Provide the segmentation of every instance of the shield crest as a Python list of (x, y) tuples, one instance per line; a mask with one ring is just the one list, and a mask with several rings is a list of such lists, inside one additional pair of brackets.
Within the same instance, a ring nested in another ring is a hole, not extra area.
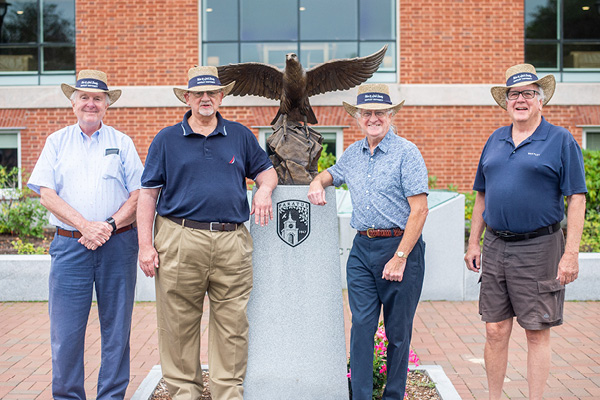
[(310, 202), (299, 200), (287, 200), (277, 203), (277, 228), (278, 236), (287, 244), (293, 248), (303, 242), (310, 234)]

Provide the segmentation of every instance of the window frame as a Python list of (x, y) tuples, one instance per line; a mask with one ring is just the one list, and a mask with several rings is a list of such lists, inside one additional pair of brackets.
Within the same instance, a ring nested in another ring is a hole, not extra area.
[[(592, 133), (600, 135), (600, 125), (590, 125), (588, 126), (581, 126), (582, 130), (582, 149), (588, 149), (587, 144), (588, 146), (588, 134)], [(590, 149), (593, 150), (600, 150), (600, 148), (598, 149)]]
[[(347, 128), (349, 126), (341, 126), (335, 125), (331, 126), (323, 125), (319, 125), (315, 126), (311, 126), (311, 128), (322, 134), (335, 134), (335, 143), (336, 159), (339, 159), (344, 150), (344, 128)], [(272, 126), (253, 126), (252, 128), (258, 129), (258, 140), (259, 144), (263, 150), (267, 151), (267, 145), (266, 141), (269, 136), (273, 133)]]
[[(2, 136), (7, 135), (16, 136), (17, 142), (17, 166), (21, 171), (22, 165), (22, 153), (21, 134), (21, 130), (25, 128), (6, 128), (0, 127), (0, 135)], [(18, 183), (18, 189), (21, 189), (23, 184), (22, 179), (22, 174), (19, 174)], [(4, 196), (6, 191), (11, 189), (4, 188), (0, 188), (0, 191)]]

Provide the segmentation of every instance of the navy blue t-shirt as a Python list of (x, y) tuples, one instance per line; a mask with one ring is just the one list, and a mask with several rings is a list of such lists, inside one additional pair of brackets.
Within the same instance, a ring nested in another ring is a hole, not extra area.
[(542, 116), (542, 121), (534, 133), (515, 148), (512, 138), (512, 125), (499, 128), (489, 138), (481, 154), (473, 189), (480, 192), (485, 192), (485, 210), (483, 214), (484, 221), (495, 230), (507, 230), (519, 233), (529, 232), (561, 221), (564, 214), (564, 203), (563, 196), (587, 192), (583, 159), (581, 149), (568, 130), (548, 123)]
[(255, 179), (258, 174), (272, 167), (271, 162), (251, 131), (241, 124), (223, 119), (217, 112), (218, 125), (208, 137), (193, 132), (188, 122), (192, 111), (187, 111), (182, 122), (163, 129), (154, 138), (149, 149), (141, 181), (143, 188), (162, 188), (157, 207), (158, 214), (162, 216), (171, 216), (205, 222), (223, 222), (242, 223), (249, 219), (249, 210), (245, 178)]

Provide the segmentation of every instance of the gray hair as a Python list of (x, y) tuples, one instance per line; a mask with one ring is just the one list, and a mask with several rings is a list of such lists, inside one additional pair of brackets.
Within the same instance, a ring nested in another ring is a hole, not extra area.
[[(71, 102), (75, 103), (78, 98), (79, 98), (77, 94), (77, 93), (82, 91), (76, 90), (71, 94), (70, 98)], [(103, 93), (105, 96), (105, 100), (107, 105), (110, 105), (110, 99), (107, 92), (100, 92)]]
[(539, 94), (538, 95), (539, 100), (543, 103), (545, 102), (546, 96), (542, 87), (541, 86), (536, 84), (538, 87)]

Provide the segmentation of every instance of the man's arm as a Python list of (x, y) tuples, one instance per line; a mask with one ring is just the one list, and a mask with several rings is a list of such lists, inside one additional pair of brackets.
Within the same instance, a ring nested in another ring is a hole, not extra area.
[(325, 188), (333, 184), (333, 178), (331, 174), (326, 170), (324, 170), (315, 177), (311, 182), (309, 187), (308, 198), (311, 203), (317, 205), (324, 205), (327, 203), (326, 200)]
[(159, 259), (158, 254), (153, 245), (153, 234), (152, 230), (154, 219), (157, 199), (161, 188), (142, 188), (139, 195), (137, 211), (138, 236), (139, 248), (139, 266), (147, 277), (153, 277), (155, 274), (155, 268), (159, 268)]
[[(411, 210), (406, 224), (404, 233), (396, 252), (401, 251), (408, 255), (412, 250), (417, 241), (421, 235), (423, 227), (427, 217), (428, 213), (427, 195), (424, 193), (407, 197)], [(384, 268), (382, 278), (391, 281), (402, 281), (407, 259), (399, 257), (395, 254), (386, 264)]]
[(561, 285), (565, 285), (574, 281), (578, 276), (579, 267), (578, 263), (579, 247), (585, 219), (585, 207), (586, 203), (585, 194), (574, 194), (567, 197), (568, 210), (567, 221), (567, 235), (565, 247), (565, 251), (558, 265), (558, 274), (556, 279), (560, 280)]
[(483, 212), (485, 209), (485, 192), (481, 192), (477, 191), (471, 221), (471, 229), (468, 244), (468, 248), (464, 258), (467, 268), (475, 272), (479, 272), (481, 265), (481, 252), (480, 239), (485, 227), (485, 223), (483, 219)]
[(268, 224), (269, 220), (273, 220), (273, 213), (271, 195), (277, 185), (278, 181), (277, 173), (273, 167), (262, 172), (256, 177), (255, 181), (258, 187), (257, 191), (254, 194), (252, 201), (252, 208), (250, 214), (255, 216), (255, 223), (264, 226)]
[(57, 194), (55, 190), (45, 187), (40, 187), (41, 200), (41, 204), (45, 207), (55, 216), (61, 221), (76, 228), (83, 235), (78, 241), (91, 251), (103, 245), (110, 237), (112, 232), (112, 227), (106, 221), (88, 221), (77, 211), (61, 198)]

